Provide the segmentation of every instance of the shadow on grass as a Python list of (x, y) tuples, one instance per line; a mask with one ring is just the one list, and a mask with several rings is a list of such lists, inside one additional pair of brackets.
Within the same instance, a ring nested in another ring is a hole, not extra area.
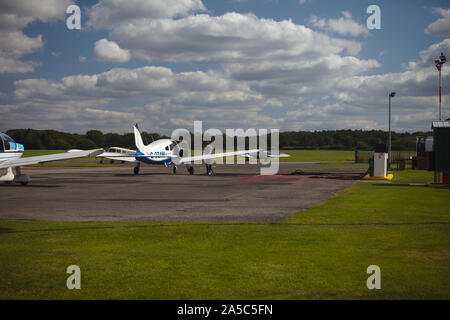
[(377, 187), (381, 186), (396, 187), (428, 187), (428, 185), (426, 184), (417, 184), (399, 183), (374, 183), (373, 186), (377, 186)]
[(10, 228), (0, 228), (0, 233), (24, 233), (47, 232), (62, 232), (71, 231), (94, 230), (144, 229), (147, 228), (168, 228), (191, 227), (209, 227), (213, 226), (234, 227), (263, 227), (274, 226), (287, 227), (291, 226), (296, 227), (350, 227), (373, 226), (403, 226), (426, 225), (449, 225), (450, 221), (424, 221), (422, 222), (389, 222), (345, 223), (293, 223), (285, 222), (263, 223), (241, 222), (243, 223), (223, 222), (198, 223), (186, 222), (160, 223), (140, 225), (100, 226), (83, 226), (68, 228), (51, 228), (22, 230), (17, 230)]
[[(428, 189), (429, 185), (428, 184), (412, 183), (411, 184), (405, 183), (377, 183), (371, 185), (379, 187), (380, 186), (397, 187), (427, 187)], [(433, 187), (433, 189), (450, 189), (450, 186), (441, 186), (439, 187)]]

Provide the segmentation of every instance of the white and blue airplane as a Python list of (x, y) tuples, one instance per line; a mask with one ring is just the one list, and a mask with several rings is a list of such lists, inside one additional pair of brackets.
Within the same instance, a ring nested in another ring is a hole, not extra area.
[(194, 174), (193, 162), (201, 161), (205, 162), (207, 175), (212, 175), (212, 159), (234, 156), (250, 157), (254, 158), (289, 157), (289, 154), (279, 154), (275, 155), (262, 149), (257, 149), (236, 151), (221, 153), (212, 153), (214, 148), (209, 145), (204, 149), (203, 155), (193, 156), (189, 156), (189, 150), (183, 147), (175, 141), (170, 139), (160, 139), (147, 145), (144, 144), (137, 124), (133, 125), (136, 150), (132, 150), (118, 147), (112, 147), (105, 152), (96, 156), (102, 158), (135, 163), (134, 174), (138, 175), (141, 163), (150, 164), (158, 164), (170, 167), (175, 175), (178, 165), (185, 164), (190, 175)]
[[(96, 156), (104, 151), (103, 149), (82, 150), (72, 149), (64, 153), (53, 154), (21, 158), (24, 152), (24, 147), (21, 143), (16, 143), (13, 139), (4, 133), (0, 133), (0, 180), (8, 184), (14, 182), (26, 185), (30, 181), (30, 177), (26, 174), (21, 174), (21, 166), (36, 164), (54, 161), (71, 159), (83, 157), (92, 157)], [(6, 172), (1, 173), (2, 169), (6, 169)], [(12, 168), (15, 168), (15, 175), (13, 172)]]

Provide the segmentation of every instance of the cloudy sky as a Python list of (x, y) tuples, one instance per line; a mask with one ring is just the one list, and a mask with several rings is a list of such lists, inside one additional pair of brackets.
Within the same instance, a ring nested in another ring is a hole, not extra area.
[[(0, 131), (19, 128), (51, 129), (82, 133), (89, 129), (99, 129), (105, 132), (129, 132), (132, 123), (137, 122), (147, 131), (169, 134), (174, 128), (192, 129), (194, 120), (203, 120), (205, 128), (278, 128), (282, 131), (337, 129), (387, 129), (388, 92), (396, 90), (397, 94), (393, 101), (393, 128), (397, 131), (429, 130), (431, 120), (438, 118), (438, 73), (433, 62), (442, 50), (450, 59), (450, 2), (433, 0), (376, 1), (352, 0), (335, 1), (311, 0), (105, 0), (82, 1), (61, 0), (0, 0)], [(450, 117), (450, 60), (443, 70), (443, 117)], [(81, 30), (68, 30), (66, 9), (71, 3), (81, 7)], [(366, 25), (368, 5), (377, 4), (381, 10), (381, 30), (369, 30)]]

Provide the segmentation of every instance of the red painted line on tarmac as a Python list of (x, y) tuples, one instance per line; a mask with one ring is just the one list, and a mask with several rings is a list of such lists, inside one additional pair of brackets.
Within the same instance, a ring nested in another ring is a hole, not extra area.
[(346, 179), (340, 179), (328, 178), (330, 179), (322, 178), (307, 178), (303, 180), (306, 181), (356, 181), (358, 180)]
[(238, 181), (248, 180), (251, 179), (260, 178), (268, 176), (269, 175), (258, 175), (260, 176), (247, 177), (238, 179)]
[(275, 175), (261, 175), (249, 177), (241, 178), (237, 180), (240, 181), (252, 179), (255, 179), (267, 177), (270, 177), (278, 175), (284, 175), (292, 173), (292, 171), (287, 171), (285, 172), (278, 173)]

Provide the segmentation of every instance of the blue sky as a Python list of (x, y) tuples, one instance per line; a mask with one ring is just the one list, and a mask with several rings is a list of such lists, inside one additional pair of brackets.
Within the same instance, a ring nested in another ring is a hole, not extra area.
[[(450, 55), (450, 6), (448, 1), (408, 1), (234, 0), (154, 0), (74, 1), (66, 0), (20, 1), (11, 2), (0, 0), (0, 43), (0, 127), (2, 131), (14, 128), (54, 129), (73, 132), (83, 132), (94, 128), (109, 132), (129, 132), (133, 122), (139, 122), (145, 130), (168, 134), (179, 126), (192, 130), (193, 120), (203, 120), (206, 128), (278, 128), (282, 131), (299, 130), (354, 129), (387, 129), (387, 92), (395, 90), (393, 126), (396, 131), (429, 130), (430, 121), (437, 118), (437, 73), (432, 61), (443, 51)], [(81, 7), (81, 30), (67, 30), (65, 9), (73, 3)], [(381, 8), (381, 30), (367, 30), (367, 7), (374, 4)], [(444, 117), (450, 117), (446, 87), (450, 79), (444, 65), (443, 75), (444, 91)]]

